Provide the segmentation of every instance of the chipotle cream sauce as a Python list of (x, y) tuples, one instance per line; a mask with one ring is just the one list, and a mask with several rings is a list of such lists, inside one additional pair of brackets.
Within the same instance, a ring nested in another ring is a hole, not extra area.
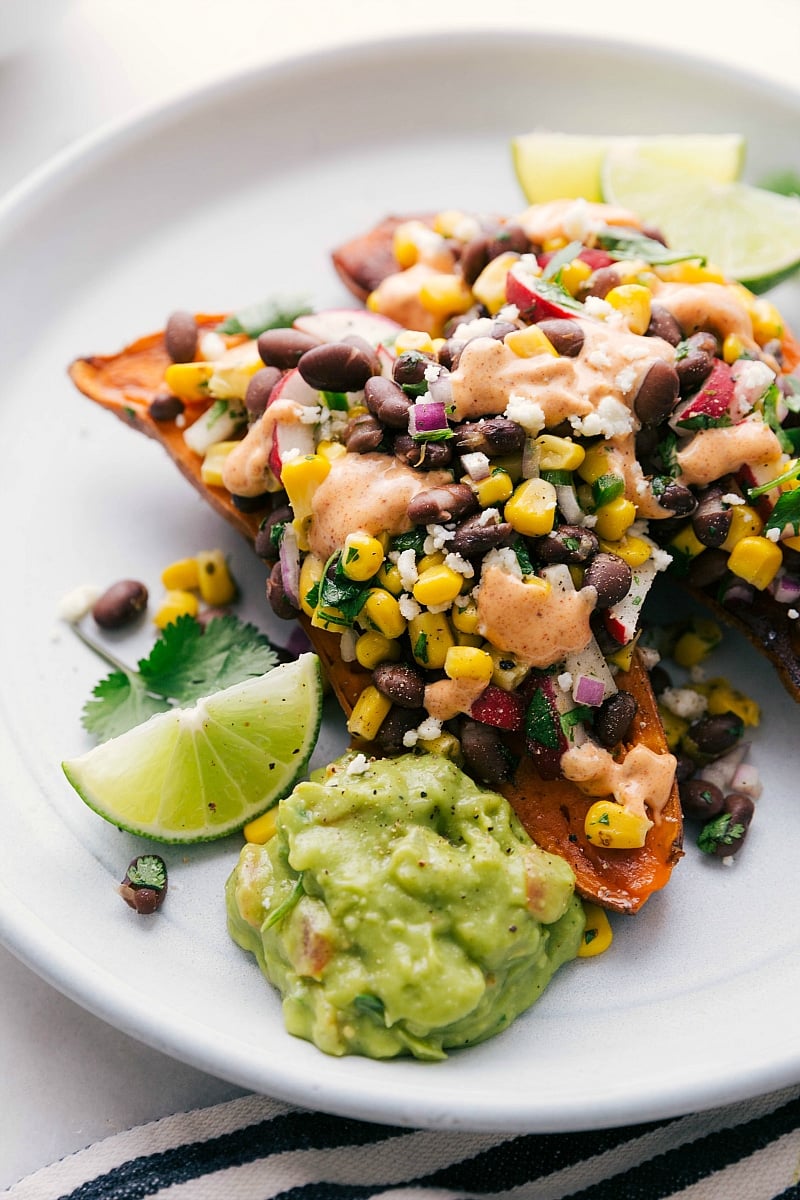
[(487, 685), (485, 681), (464, 678), (458, 679), (446, 678), (427, 685), (424, 692), (424, 707), (431, 717), (443, 721), (450, 720), (460, 714), (469, 713), (473, 704), (485, 689)]
[(603, 225), (621, 226), (637, 230), (641, 228), (640, 218), (630, 211), (619, 206), (572, 199), (560, 199), (533, 205), (516, 217), (514, 223), (520, 226), (532, 242), (542, 245), (552, 239), (563, 238), (569, 240), (579, 235), (581, 225), (596, 229)]
[(670, 797), (677, 763), (675, 757), (669, 753), (657, 753), (640, 744), (629, 749), (623, 761), (618, 763), (606, 749), (587, 741), (581, 746), (568, 749), (561, 758), (561, 765), (564, 776), (578, 785), (581, 791), (590, 796), (612, 795), (619, 804), (629, 811), (649, 819), (648, 809), (657, 822)]
[(436, 269), (424, 262), (419, 262), (409, 268), (387, 276), (378, 286), (371, 295), (369, 305), (373, 310), (393, 320), (406, 329), (436, 333), (441, 323), (439, 319), (423, 306), (419, 298), (419, 290), (425, 280), (438, 273)]
[(710, 282), (691, 284), (663, 283), (656, 287), (655, 293), (659, 302), (673, 314), (686, 338), (699, 330), (710, 330), (722, 340), (731, 333), (739, 336), (747, 348), (757, 351), (758, 347), (753, 337), (752, 320), (742, 299), (729, 285)]
[(757, 416), (752, 416), (732, 426), (699, 430), (677, 454), (677, 461), (681, 471), (680, 483), (705, 485), (727, 474), (738, 471), (744, 464), (769, 464), (780, 458), (783, 452), (775, 432)]
[(240, 444), (227, 456), (222, 471), (223, 484), (232, 494), (242, 496), (258, 496), (267, 491), (277, 490), (278, 484), (269, 466), (276, 422), (287, 425), (300, 424), (302, 415), (308, 411), (304, 406), (287, 398), (276, 401), (266, 409), (260, 420), (253, 422)]
[(493, 565), (484, 569), (477, 594), (478, 628), (481, 634), (500, 650), (512, 653), (522, 662), (532, 667), (545, 668), (586, 647), (593, 636), (589, 620), (596, 603), (597, 594), (594, 588), (588, 587), (570, 591), (553, 585), (547, 589), (526, 583), (498, 566)]

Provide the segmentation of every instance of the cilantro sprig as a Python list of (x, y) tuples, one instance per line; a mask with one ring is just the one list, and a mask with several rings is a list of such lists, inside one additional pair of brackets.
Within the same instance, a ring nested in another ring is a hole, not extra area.
[(241, 621), (231, 613), (212, 619), (204, 629), (195, 618), (184, 614), (162, 631), (149, 654), (138, 662), (136, 669), (131, 669), (99, 646), (77, 625), (71, 626), (80, 639), (113, 666), (114, 670), (96, 685), (82, 712), (82, 724), (99, 742), (118, 736), (157, 713), (193, 704), (199, 698), (271, 670), (278, 663), (278, 655), (267, 639), (255, 626)]
[(688, 260), (696, 261), (701, 265), (705, 265), (706, 261), (705, 257), (697, 253), (682, 251), (665, 247), (662, 243), (645, 235), (632, 232), (621, 233), (607, 227), (597, 235), (596, 244), (607, 252), (612, 258), (620, 260), (633, 259), (642, 259), (652, 265), (667, 265)]
[(253, 304), (238, 311), (227, 318), (216, 327), (219, 332), (234, 335), (243, 334), (251, 338), (258, 337), (261, 333), (274, 328), (283, 328), (291, 326), (296, 319), (311, 312), (311, 308), (305, 300), (293, 299), (282, 301), (268, 299)]

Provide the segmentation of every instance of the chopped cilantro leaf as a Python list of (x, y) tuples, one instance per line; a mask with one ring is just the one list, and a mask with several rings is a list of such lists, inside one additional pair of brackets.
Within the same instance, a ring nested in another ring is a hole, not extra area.
[(427, 663), (428, 659), (427, 642), (427, 636), (424, 632), (419, 634), (413, 648), (413, 655), (420, 663)]
[(527, 547), (521, 539), (513, 544), (512, 548), (523, 575), (530, 575), (534, 573), (534, 569)]
[(150, 695), (144, 682), (138, 674), (115, 671), (97, 683), (91, 697), (84, 706), (81, 719), (85, 729), (100, 741), (115, 737), (142, 723), (157, 713), (167, 711), (171, 705), (166, 699)]
[(166, 869), (163, 859), (159, 856), (146, 854), (136, 858), (127, 869), (126, 875), (131, 884), (135, 886), (154, 888), (161, 890), (165, 887), (167, 882)]
[(581, 241), (572, 241), (560, 250), (554, 253), (543, 269), (542, 276), (543, 280), (557, 279), (562, 269), (576, 258), (584, 248)]
[(729, 847), (742, 840), (745, 835), (746, 829), (742, 824), (732, 821), (731, 813), (722, 813), (704, 826), (698, 837), (697, 843), (700, 850), (707, 854), (714, 855), (720, 846)]
[(393, 538), (391, 544), (392, 550), (400, 552), (410, 549), (414, 550), (416, 555), (424, 555), (424, 543), (426, 536), (425, 530), (420, 528), (416, 528), (408, 532), (397, 535)]
[(576, 705), (575, 707), (561, 714), (560, 719), (561, 728), (564, 735), (568, 740), (571, 740), (574, 727), (585, 722), (591, 718), (592, 710), (589, 706), (583, 705)]
[(759, 186), (767, 190), (789, 197), (800, 197), (800, 174), (790, 169), (772, 172), (762, 180)]
[(800, 488), (781, 493), (766, 524), (765, 532), (771, 529), (777, 529), (781, 531), (787, 526), (791, 527), (794, 535), (800, 534)]
[(665, 265), (691, 259), (705, 265), (706, 259), (701, 254), (670, 249), (657, 240), (635, 233), (620, 233), (609, 228), (600, 232), (597, 238), (597, 245), (606, 251), (611, 257), (619, 260), (642, 259), (652, 265)]
[(296, 318), (312, 311), (306, 301), (295, 299), (282, 302), (269, 299), (243, 308), (217, 326), (217, 332), (234, 335), (243, 334), (253, 339), (269, 329), (291, 327)]
[(541, 688), (537, 688), (533, 694), (527, 710), (525, 726), (527, 738), (549, 749), (557, 749), (560, 744), (559, 730), (556, 724), (549, 699)]

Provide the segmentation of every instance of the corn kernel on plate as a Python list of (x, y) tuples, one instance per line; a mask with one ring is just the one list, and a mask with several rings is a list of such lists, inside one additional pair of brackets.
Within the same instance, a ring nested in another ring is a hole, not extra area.
[[(433, 1127), (546, 1131), (586, 1128), (674, 1114), (765, 1091), (800, 1078), (795, 1022), (800, 963), (794, 880), (800, 837), (794, 794), (797, 710), (754, 650), (731, 634), (712, 660), (714, 673), (743, 680), (765, 715), (754, 754), (765, 790), (745, 851), (729, 870), (689, 850), (666, 889), (633, 918), (613, 917), (614, 941), (608, 954), (570, 964), (535, 1008), (500, 1037), (436, 1065), (329, 1058), (284, 1033), (278, 999), (226, 934), (222, 888), (240, 848), (238, 837), (171, 857), (169, 901), (146, 928), (114, 895), (126, 863), (149, 844), (102, 824), (77, 801), (60, 774), (60, 759), (85, 747), (78, 714), (98, 675), (97, 666), (55, 622), (58, 598), (75, 585), (136, 575), (156, 583), (163, 567), (201, 546), (218, 546), (229, 555), (244, 597), (241, 614), (282, 640), (288, 629), (272, 620), (263, 599), (263, 566), (178, 478), (164, 456), (76, 396), (64, 368), (81, 350), (123, 344), (162, 313), (189, 307), (224, 312), (268, 294), (305, 294), (321, 309), (349, 302), (326, 256), (333, 247), (386, 212), (438, 211), (460, 203), (478, 211), (514, 211), (522, 207), (507, 149), (509, 137), (534, 118), (554, 128), (631, 132), (631, 114), (646, 131), (697, 129), (739, 130), (747, 137), (751, 177), (786, 165), (800, 120), (800, 99), (696, 61), (577, 39), (527, 39), (516, 34), (410, 42), (344, 51), (237, 78), (84, 143), (21, 188), (0, 210), (0, 260), (11, 305), (3, 323), (10, 371), (0, 417), (6, 448), (3, 534), (8, 560), (0, 685), (0, 745), (5, 836), (0, 854), (0, 934), (5, 944), (66, 994), (141, 1040), (227, 1079), (304, 1105), (381, 1121)], [(316, 761), (333, 758), (346, 741), (343, 724), (331, 708)], [(800, 327), (800, 294), (791, 282), (778, 295), (788, 319)], [(151, 643), (145, 627), (117, 650), (131, 660)], [(431, 80), (448, 101), (436, 123), (431, 119)], [(683, 602), (669, 594), (667, 611)]]

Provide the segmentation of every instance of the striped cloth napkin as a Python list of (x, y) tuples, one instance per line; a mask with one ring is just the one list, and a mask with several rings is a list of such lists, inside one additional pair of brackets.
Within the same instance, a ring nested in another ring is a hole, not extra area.
[(29, 1176), (4, 1193), (15, 1200), (239, 1200), (387, 1200), (615, 1200), (800, 1200), (800, 1086), (751, 1101), (679, 1118), (615, 1129), (580, 1133), (508, 1135), (427, 1131), (383, 1126), (301, 1110), (256, 1095), (170, 1117), (109, 1138)]

